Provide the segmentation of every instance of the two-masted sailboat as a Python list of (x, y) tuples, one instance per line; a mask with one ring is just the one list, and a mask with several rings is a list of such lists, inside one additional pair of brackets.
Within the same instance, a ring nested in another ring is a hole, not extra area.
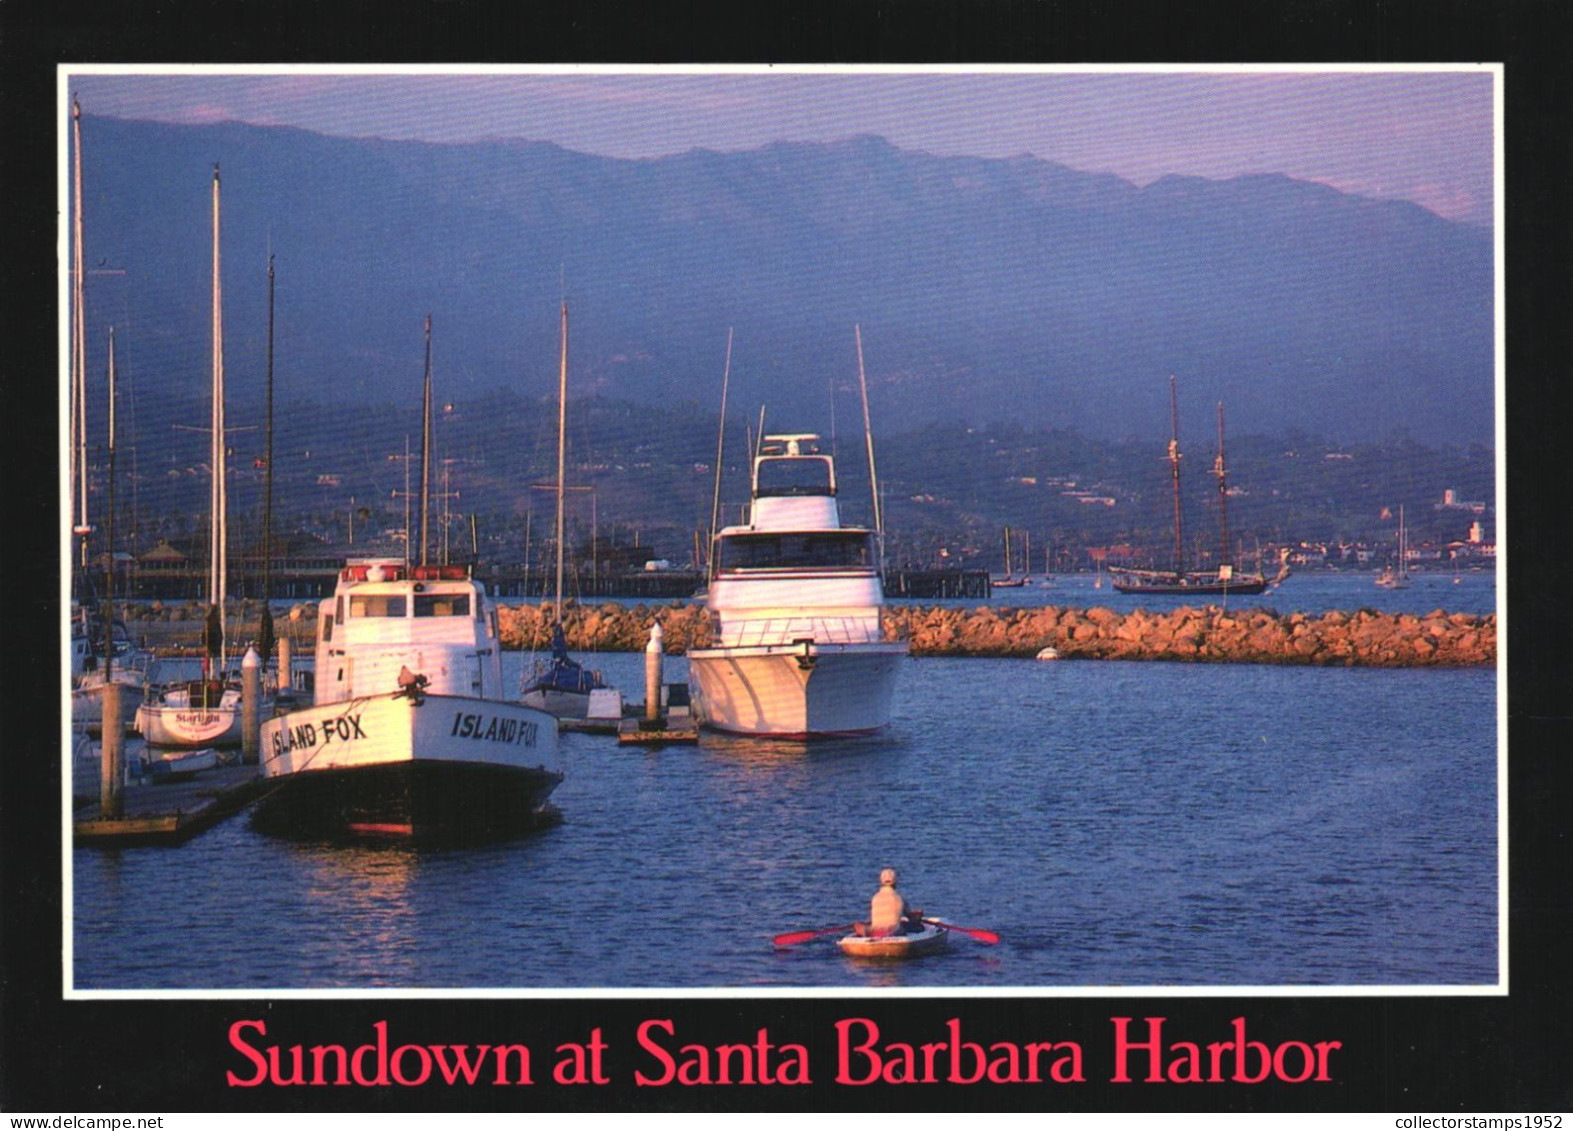
[[(1224, 452), (1223, 405), (1218, 404), (1218, 446), (1213, 472), (1217, 482), (1220, 522), (1220, 554), (1217, 567), (1210, 570), (1186, 570), (1183, 542), (1177, 407), (1175, 380), (1171, 375), (1171, 435), (1167, 457), (1170, 464), (1173, 498), (1173, 569), (1155, 570), (1111, 567), (1109, 571), (1113, 586), (1117, 592), (1147, 595), (1255, 595), (1265, 591), (1270, 583), (1260, 571), (1240, 571), (1231, 561), (1227, 512), (1229, 494)], [(1284, 579), (1281, 571), (1275, 582)]]

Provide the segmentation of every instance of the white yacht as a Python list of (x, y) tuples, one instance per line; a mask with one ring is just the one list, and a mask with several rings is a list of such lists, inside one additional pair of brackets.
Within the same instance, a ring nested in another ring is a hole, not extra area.
[(406, 566), (399, 560), (370, 559), (350, 562), (341, 570), (334, 595), (320, 604), (315, 649), (315, 704), (262, 722), (260, 748), (264, 777), (274, 786), (259, 803), (252, 820), (261, 831), (290, 836), (344, 835), (406, 839), (433, 837), (468, 839), (510, 834), (534, 826), (546, 816), (545, 801), (563, 778), (558, 769), (558, 726), (554, 716), (505, 697), (496, 612), (464, 565)]
[(739, 734), (801, 737), (872, 732), (888, 725), (897, 673), (908, 652), (907, 642), (884, 639), (882, 619), (883, 592), (876, 538), (872, 530), (841, 525), (833, 458), (820, 452), (815, 434), (764, 436), (753, 463), (749, 523), (722, 529), (715, 538), (706, 603), (714, 619), (715, 645), (688, 651), (690, 677), (699, 721), (710, 727)]

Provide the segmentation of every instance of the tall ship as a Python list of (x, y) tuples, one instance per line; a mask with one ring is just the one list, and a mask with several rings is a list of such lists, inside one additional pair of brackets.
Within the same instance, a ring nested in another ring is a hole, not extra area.
[(733, 733), (801, 738), (877, 731), (888, 724), (899, 667), (909, 651), (907, 642), (884, 639), (882, 613), (884, 599), (876, 531), (841, 525), (833, 457), (819, 451), (817, 434), (764, 435), (752, 461), (749, 523), (720, 530), (714, 537), (706, 604), (714, 623), (715, 645), (688, 651), (696, 714), (705, 726)]
[(1252, 571), (1241, 570), (1232, 562), (1229, 542), (1227, 473), (1224, 452), (1223, 405), (1218, 404), (1218, 448), (1212, 473), (1217, 481), (1220, 523), (1220, 553), (1217, 567), (1209, 570), (1189, 570), (1185, 567), (1180, 480), (1181, 454), (1179, 448), (1175, 379), (1170, 376), (1171, 434), (1167, 456), (1171, 471), (1173, 518), (1173, 567), (1168, 570), (1137, 569), (1112, 567), (1108, 570), (1116, 592), (1146, 595), (1239, 595), (1258, 595), (1287, 576), (1287, 566), (1282, 564), (1277, 576), (1269, 581), (1260, 570)]
[(549, 714), (505, 697), (496, 609), (464, 565), (408, 565), (397, 559), (350, 560), (340, 572), (333, 596), (320, 603), (315, 654), (314, 705), (266, 720), (261, 726), (260, 753), (268, 790), (254, 812), (253, 824), (262, 831), (287, 836), (348, 836), (397, 839), (481, 839), (525, 831), (550, 816), (545, 803), (560, 782), (557, 720)]

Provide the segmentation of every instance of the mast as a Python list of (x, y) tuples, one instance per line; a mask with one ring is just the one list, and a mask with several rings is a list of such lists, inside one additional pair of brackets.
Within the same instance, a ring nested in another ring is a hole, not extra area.
[(215, 162), (212, 187), (212, 352), (211, 490), (210, 503), (211, 526), (210, 547), (210, 604), (222, 608), (227, 592), (226, 536), (227, 532), (226, 450), (225, 435), (222, 307), (220, 240), (220, 166)]
[(274, 258), (271, 252), (268, 259), (268, 332), (266, 362), (266, 430), (262, 594), (262, 607), (259, 630), (259, 650), (262, 663), (265, 668), (274, 644), (274, 629), (269, 603), (271, 595), (271, 561), (273, 550), (272, 506), (274, 453), (273, 386), (274, 362), (274, 289), (275, 283)]
[(856, 339), (862, 408), (873, 501), (874, 524), (879, 546), (881, 574), (884, 567), (884, 540), (882, 515), (875, 463), (874, 443), (871, 428), (860, 326), (855, 324), (855, 335)]
[(1181, 512), (1180, 477), (1180, 456), (1177, 434), (1177, 399), (1174, 375), (1170, 377), (1171, 406), (1171, 438), (1168, 449), (1168, 459), (1171, 465), (1173, 502), (1173, 569), (1176, 574), (1183, 572), (1184, 564)]
[(1229, 532), (1227, 511), (1228, 497), (1224, 448), (1223, 406), (1220, 401), (1217, 406), (1218, 430), (1218, 446), (1214, 469), (1219, 493), (1221, 533), (1221, 548), (1219, 560), (1220, 567), (1231, 562)]
[(104, 660), (104, 677), (106, 689), (111, 681), (114, 651), (113, 642), (114, 607), (114, 556), (115, 459), (116, 453), (115, 422), (115, 364), (114, 331), (111, 326), (108, 339), (108, 505), (106, 521), (106, 589)]
[(85, 340), (84, 284), (85, 276), (83, 244), (81, 114), (79, 103), (73, 98), (72, 111), (74, 150), (73, 223), (72, 322), (71, 371), (72, 421), (71, 453), (72, 465), (72, 487), (76, 495), (77, 519), (73, 530), (80, 538), (80, 566), (85, 571), (88, 565), (88, 548), (86, 447)]
[(564, 562), (565, 458), (566, 434), (566, 397), (568, 330), (568, 308), (565, 299), (561, 303), (560, 326), (560, 354), (556, 496), (555, 536), (556, 540), (556, 563), (554, 618), (560, 625), (562, 617)]
[(718, 521), (720, 488), (721, 484), (727, 397), (733, 337), (733, 329), (729, 327), (727, 348), (723, 376), (723, 383), (717, 444), (709, 546), (706, 557), (707, 581), (713, 579), (714, 573), (712, 560)]
[(420, 504), (420, 544), (419, 565), (427, 565), (428, 545), (429, 489), (432, 449), (432, 364), (431, 337), (431, 315), (427, 314), (425, 322), (425, 362), (422, 409), (422, 428)]

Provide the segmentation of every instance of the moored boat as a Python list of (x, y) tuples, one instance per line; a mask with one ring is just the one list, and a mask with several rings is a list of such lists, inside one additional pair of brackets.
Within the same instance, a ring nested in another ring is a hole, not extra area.
[(833, 457), (819, 452), (815, 434), (785, 434), (764, 436), (753, 464), (750, 523), (721, 530), (714, 541), (706, 606), (716, 620), (716, 644), (687, 653), (697, 716), (704, 726), (739, 734), (802, 737), (873, 732), (888, 725), (900, 662), (909, 654), (907, 642), (884, 639), (882, 619), (883, 591), (874, 531), (841, 525)]
[(921, 931), (881, 936), (851, 934), (838, 939), (838, 948), (849, 957), (872, 960), (898, 960), (919, 957), (944, 948), (948, 941), (949, 931), (945, 926), (934, 923), (925, 923)]
[(407, 839), (482, 839), (519, 833), (550, 819), (547, 799), (560, 782), (557, 722), (550, 714), (504, 697), (496, 610), (464, 566), (405, 566), (397, 560), (367, 559), (346, 564), (333, 594), (319, 609), (314, 706), (264, 721), (260, 732), (263, 775), (273, 787), (258, 804), (252, 820), (261, 831), (288, 836), (350, 836)]

